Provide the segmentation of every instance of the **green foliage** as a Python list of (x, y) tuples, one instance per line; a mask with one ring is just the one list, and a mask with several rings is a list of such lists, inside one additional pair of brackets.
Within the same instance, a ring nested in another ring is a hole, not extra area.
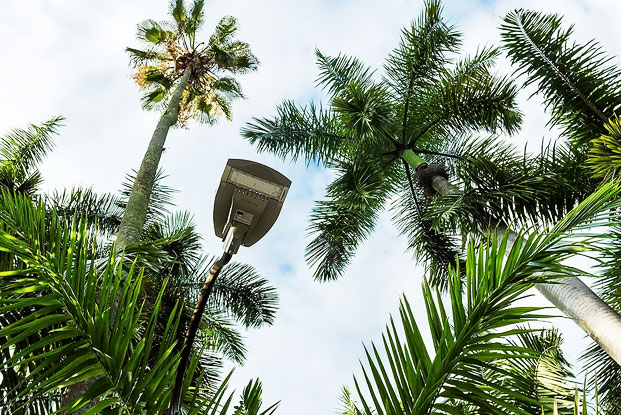
[(503, 47), (507, 52), (512, 62), (518, 66), (518, 71), (526, 77), (526, 84), (537, 83), (537, 92), (542, 94), (552, 118), (552, 124), (562, 126), (564, 135), (579, 147), (587, 145), (589, 141), (605, 133), (604, 125), (618, 110), (621, 103), (618, 98), (621, 93), (621, 71), (610, 63), (611, 59), (602, 50), (595, 41), (579, 44), (571, 42), (573, 26), (563, 29), (560, 15), (542, 13), (520, 9), (507, 14), (501, 26), (501, 35), (503, 39)]
[(54, 191), (49, 195), (42, 196), (46, 205), (54, 208), (57, 216), (69, 219), (78, 213), (90, 225), (96, 225), (99, 232), (108, 235), (115, 234), (121, 221), (122, 210), (120, 206), (121, 202), (119, 196), (112, 194), (98, 194), (91, 188), (80, 188), (64, 189), (62, 192)]
[(54, 143), (54, 138), (57, 134), (57, 130), (62, 124), (64, 117), (57, 116), (39, 125), (29, 125), (27, 129), (15, 129), (0, 137), (0, 189), (6, 189), (30, 195), (35, 194), (42, 180), (41, 176), (36, 167), (53, 147)]
[[(174, 350), (174, 330), (178, 322), (179, 312), (171, 313), (159, 347), (154, 348), (152, 334), (157, 322), (161, 293), (150, 317), (143, 315), (140, 294), (142, 275), (139, 269), (132, 266), (125, 275), (113, 254), (100, 270), (89, 253), (94, 249), (91, 234), (84, 221), (76, 219), (70, 224), (47, 213), (44, 205), (34, 205), (26, 198), (3, 193), (0, 212), (4, 225), (0, 233), (0, 251), (17, 266), (2, 270), (0, 292), (4, 321), (0, 333), (3, 353), (2, 370), (13, 374), (19, 381), (9, 389), (4, 389), (15, 410), (46, 394), (89, 378), (98, 377), (82, 397), (70, 405), (73, 411), (91, 400), (98, 400), (97, 404), (84, 413), (94, 413), (108, 408), (115, 413), (132, 413), (143, 410), (153, 411), (167, 403), (169, 396), (166, 391), (178, 360)], [(145, 335), (136, 339), (139, 330)], [(109, 294), (119, 292), (118, 298)]]
[(602, 178), (612, 176), (618, 176), (621, 171), (621, 121), (616, 116), (608, 121), (604, 126), (609, 134), (604, 134), (592, 140), (587, 162), (592, 171), (592, 175), (597, 178)]
[(353, 379), (361, 401), (360, 410), (346, 390), (343, 399), (348, 414), (459, 414), (463, 413), (492, 414), (526, 414), (540, 413), (539, 408), (561, 407), (559, 399), (564, 398), (563, 407), (570, 411), (573, 392), (565, 362), (558, 352), (559, 338), (553, 331), (539, 335), (523, 324), (545, 317), (540, 308), (516, 304), (516, 300), (525, 298), (527, 290), (536, 283), (578, 275), (581, 271), (562, 264), (563, 260), (576, 254), (596, 249), (593, 244), (597, 239), (607, 241), (610, 236), (606, 234), (595, 235), (589, 239), (576, 240), (571, 234), (593, 225), (600, 226), (619, 222), (618, 214), (608, 215), (620, 206), (618, 184), (604, 186), (570, 212), (551, 229), (518, 236), (510, 249), (507, 245), (507, 232), (500, 241), (493, 235), (477, 247), (472, 241), (468, 244), (465, 277), (456, 268), (449, 271), (448, 297), (444, 299), (425, 282), (423, 290), (431, 343), (426, 343), (407, 299), (403, 299), (400, 309), (401, 329), (392, 318), (382, 339), (382, 352), (374, 345), (366, 351), (366, 363), (363, 367), (363, 381)]
[(596, 188), (598, 182), (592, 178), (580, 167), (587, 161), (584, 153), (557, 143), (542, 147), (541, 152), (535, 156), (525, 152), (520, 152), (512, 145), (504, 144), (495, 137), (464, 145), (464, 155), (468, 157), (466, 163), (460, 163), (455, 166), (456, 176), (462, 180), (463, 191), (459, 194), (435, 197), (431, 203), (427, 216), (432, 222), (435, 229), (440, 230), (476, 234), (490, 225), (490, 218), (501, 218), (506, 222), (526, 226), (540, 223), (547, 224), (555, 223)]
[(243, 136), (257, 146), (258, 151), (269, 151), (282, 158), (290, 157), (294, 161), (300, 157), (304, 158), (307, 164), (313, 162), (325, 163), (339, 153), (342, 147), (347, 146), (347, 142), (353, 138), (342, 135), (334, 114), (312, 103), (307, 107), (299, 107), (290, 101), (285, 101), (276, 108), (277, 116), (272, 119), (254, 119), (253, 123), (247, 124), (241, 131)]
[[(460, 34), (442, 18), (440, 1), (428, 0), (419, 18), (402, 32), (399, 44), (387, 58), (382, 78), (376, 79), (375, 72), (356, 58), (341, 54), (333, 58), (316, 51), (319, 74), (317, 82), (328, 94), (329, 105), (301, 106), (287, 100), (277, 108), (275, 117), (255, 119), (242, 129), (242, 135), (257, 146), (258, 151), (269, 151), (282, 158), (303, 159), (308, 163), (320, 163), (336, 171), (337, 178), (328, 188), (328, 200), (318, 202), (311, 216), (309, 230), (314, 238), (307, 247), (306, 260), (314, 268), (314, 277), (319, 281), (333, 280), (343, 274), (356, 249), (373, 230), (377, 216), (389, 200), (406, 192), (416, 197), (417, 192), (406, 178), (409, 173), (397, 162), (407, 149), (423, 155), (444, 154), (443, 148), (462, 146), (466, 134), (477, 130), (515, 132), (522, 118), (515, 101), (517, 90), (509, 79), (491, 74), (491, 67), (499, 52), (491, 48), (480, 49), (472, 58), (452, 59), (460, 44)], [(437, 231), (427, 231), (416, 237), (422, 241), (413, 249), (419, 259), (428, 260), (430, 269), (439, 270), (432, 283), (441, 284), (453, 254), (428, 253), (425, 249), (446, 245)], [(417, 201), (420, 206), (410, 217), (414, 224), (407, 229), (429, 229), (429, 221), (420, 214), (426, 210), (427, 200)], [(404, 230), (398, 217), (395, 222)]]

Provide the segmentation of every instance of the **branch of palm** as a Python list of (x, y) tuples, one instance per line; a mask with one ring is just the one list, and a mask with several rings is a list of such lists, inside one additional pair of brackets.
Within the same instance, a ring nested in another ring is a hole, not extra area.
[[(152, 311), (161, 306), (164, 317), (174, 314), (179, 297), (179, 287), (165, 283), (169, 277), (182, 286), (183, 281), (200, 277), (201, 267), (199, 238), (188, 214), (170, 215), (169, 211), (172, 189), (162, 184), (163, 173), (159, 172), (153, 196), (149, 206), (149, 222), (144, 238), (150, 242), (128, 249), (124, 265), (126, 272), (132, 272), (132, 260), (136, 260), (146, 271), (142, 284), (142, 293), (147, 301), (145, 307)], [(202, 326), (204, 334), (202, 345), (207, 346), (196, 357), (200, 360), (198, 366), (209, 387), (213, 388), (218, 383), (222, 355), (241, 363), (246, 352), (240, 335), (230, 319), (238, 321), (247, 327), (256, 327), (273, 322), (277, 305), (277, 294), (253, 268), (243, 264), (233, 264), (225, 273), (209, 308), (209, 315)], [(72, 222), (78, 215), (86, 228), (97, 227), (98, 232), (92, 234), (98, 242), (92, 244), (94, 251), (89, 254), (95, 260), (100, 272), (104, 272), (109, 263), (106, 259), (110, 252), (107, 240), (116, 232), (119, 221), (119, 212), (126, 202), (127, 192), (122, 191), (120, 197), (110, 194), (98, 195), (91, 190), (78, 188), (46, 195), (38, 195), (28, 191), (27, 196), (44, 202), (50, 216), (56, 217), (58, 221)], [(25, 170), (36, 169), (36, 165), (52, 146), (52, 139), (62, 118), (58, 117), (40, 126), (32, 126), (27, 130), (14, 130), (2, 139), (2, 150), (8, 161), (3, 165), (11, 165), (11, 172), (15, 171), (14, 164)], [(61, 393), (53, 392), (33, 400), (29, 405), (43, 410), (46, 401), (57, 409)], [(22, 378), (7, 369), (4, 373), (5, 390), (12, 390)], [(155, 330), (153, 344), (162, 344), (166, 323), (165, 319), (158, 319)], [(2, 259), (2, 270), (12, 270), (17, 264), (14, 257), (5, 255)], [(193, 289), (182, 289), (183, 296), (190, 305)], [(192, 311), (186, 307), (180, 318), (188, 318)], [(134, 177), (130, 174), (124, 188), (131, 187)], [(12, 323), (8, 316), (3, 316), (2, 327)], [(162, 298), (158, 300), (162, 286), (166, 287)], [(11, 356), (6, 348), (3, 353), (6, 360)], [(19, 191), (19, 187), (9, 186), (8, 191)], [(177, 331), (183, 335), (181, 326)], [(162, 301), (159, 306), (154, 301)], [(16, 381), (8, 387), (11, 380)], [(15, 182), (13, 174), (11, 183)]]
[[(96, 232), (77, 216), (71, 221), (61, 219), (42, 204), (34, 204), (26, 197), (4, 192), (0, 204), (0, 216), (3, 224), (0, 230), (0, 249), (3, 266), (0, 276), (0, 308), (2, 312), (0, 365), (3, 406), (17, 412), (28, 407), (44, 411), (43, 400), (50, 402), (48, 409), (59, 410), (59, 391), (85, 379), (96, 377), (96, 381), (81, 398), (65, 408), (71, 412), (91, 401), (98, 401), (84, 413), (93, 414), (105, 410), (109, 413), (130, 414), (146, 412), (155, 413), (168, 408), (170, 387), (178, 360), (176, 349), (177, 334), (182, 312), (178, 303), (170, 310), (164, 310), (165, 280), (156, 297), (147, 303), (143, 291), (144, 269), (157, 268), (156, 264), (145, 266), (152, 258), (148, 255), (135, 258), (131, 266), (115, 257), (113, 249), (103, 265), (93, 259)], [(227, 379), (219, 389), (212, 387), (209, 370), (200, 370), (205, 353), (197, 353), (191, 363), (193, 377), (188, 377), (184, 386), (185, 406), (189, 413), (226, 413), (228, 405), (222, 402)], [(238, 407), (248, 407), (251, 412), (260, 407), (261, 387), (259, 381), (249, 384)], [(218, 333), (226, 331), (227, 320), (218, 319), (215, 312), (206, 321), (206, 334), (223, 324)], [(210, 334), (204, 343), (217, 342), (215, 349), (223, 347), (222, 339)], [(118, 290), (122, 294), (117, 298), (108, 295)], [(164, 329), (157, 329), (163, 321)], [(226, 402), (231, 403), (232, 393)]]
[(36, 167), (54, 146), (54, 138), (57, 134), (58, 127), (62, 126), (63, 117), (57, 116), (39, 125), (30, 125), (25, 129), (14, 129), (0, 137), (0, 188), (25, 194), (34, 195), (42, 181), (42, 177)]

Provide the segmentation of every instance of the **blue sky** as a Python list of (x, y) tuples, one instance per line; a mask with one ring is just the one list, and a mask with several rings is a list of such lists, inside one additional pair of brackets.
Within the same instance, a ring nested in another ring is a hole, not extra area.
[[(292, 178), (293, 185), (278, 222), (265, 239), (250, 249), (242, 249), (236, 259), (252, 264), (278, 287), (282, 305), (275, 326), (246, 332), (249, 353), (246, 365), (235, 372), (234, 385), (240, 385), (257, 375), (264, 381), (266, 401), (283, 400), (279, 414), (333, 414), (336, 407), (340, 384), (351, 384), (352, 373), (358, 373), (358, 359), (363, 356), (362, 342), (377, 341), (390, 313), (394, 313), (403, 292), (424, 318), (419, 292), (423, 269), (412, 262), (405, 239), (398, 236), (387, 213), (381, 216), (375, 232), (362, 246), (342, 280), (326, 284), (314, 283), (302, 256), (307, 243), (305, 222), (314, 200), (321, 199), (332, 174), (322, 169), (280, 161), (268, 154), (259, 154), (238, 135), (239, 128), (253, 116), (269, 116), (284, 97), (304, 102), (323, 97), (314, 87), (316, 72), (313, 52), (316, 46), (329, 55), (345, 52), (357, 56), (375, 68), (381, 68), (383, 59), (398, 42), (399, 31), (420, 13), (423, 1), (389, 0), (326, 1), (246, 0), (210, 0), (206, 5), (205, 37), (222, 15), (236, 15), (241, 27), (239, 38), (249, 42), (261, 62), (259, 72), (239, 78), (249, 99), (234, 104), (234, 121), (213, 127), (194, 125), (188, 130), (172, 130), (162, 164), (169, 176), (167, 184), (179, 190), (175, 199), (178, 208), (193, 211), (207, 252), (218, 253), (222, 243), (214, 236), (211, 221), (212, 200), (227, 158), (248, 158), (268, 164)], [(141, 110), (138, 89), (132, 82), (124, 47), (134, 45), (135, 24), (147, 18), (165, 19), (168, 1), (108, 1), (46, 0), (23, 2), (6, 0), (0, 3), (0, 41), (4, 58), (0, 86), (4, 98), (0, 103), (0, 131), (42, 121), (58, 113), (68, 117), (55, 150), (42, 167), (48, 190), (78, 185), (92, 186), (100, 193), (119, 190), (124, 174), (138, 167), (158, 116)], [(564, 14), (568, 22), (575, 23), (577, 40), (598, 39), (607, 51), (619, 55), (616, 29), (619, 15), (615, 0), (486, 1), (446, 0), (444, 15), (464, 33), (464, 52), (473, 53), (478, 45), (499, 44), (498, 26), (502, 15), (515, 8), (530, 8)], [(526, 117), (523, 130), (510, 140), (536, 150), (542, 138), (553, 139), (556, 134), (545, 127), (547, 119), (538, 98), (528, 99), (531, 89), (520, 95)], [(568, 352), (574, 359), (586, 343), (571, 322), (559, 322), (573, 346)], [(513, 70), (503, 58), (498, 64), (498, 71), (509, 74)]]

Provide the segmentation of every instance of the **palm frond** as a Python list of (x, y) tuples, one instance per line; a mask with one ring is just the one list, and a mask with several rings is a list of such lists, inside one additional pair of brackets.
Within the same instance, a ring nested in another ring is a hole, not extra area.
[(338, 411), (339, 415), (372, 415), (372, 413), (365, 412), (361, 409), (359, 407), (360, 404), (356, 402), (350, 391), (347, 387), (343, 386), (340, 393), (339, 398), (339, 406)]
[[(25, 398), (18, 406), (86, 379), (97, 378), (81, 398), (64, 406), (72, 411), (94, 400), (98, 402), (85, 413), (111, 409), (143, 408), (148, 411), (160, 410), (170, 397), (167, 392), (178, 358), (173, 352), (174, 338), (170, 331), (164, 334), (165, 341), (157, 349), (153, 348), (153, 332), (159, 313), (160, 298), (155, 301), (156, 306), (145, 325), (140, 298), (141, 272), (135, 267), (124, 274), (112, 255), (101, 273), (88, 253), (92, 250), (92, 238), (85, 221), (76, 220), (69, 224), (53, 214), (48, 218), (45, 205), (33, 206), (29, 200), (4, 193), (0, 205), (0, 213), (6, 226), (0, 231), (0, 248), (26, 266), (2, 271), (0, 291), (2, 314), (10, 313), (17, 317), (10, 325), (0, 328), (3, 349), (12, 348), (11, 358), (3, 360), (3, 368), (23, 368), (25, 364), (30, 366), (16, 387), (7, 394), (11, 402)], [(178, 310), (168, 317), (171, 328), (179, 317)], [(146, 334), (139, 339), (135, 338), (140, 329)], [(124, 373), (136, 373), (134, 378)], [(149, 364), (150, 359), (157, 363), (153, 366)]]
[(591, 147), (589, 151), (587, 163), (591, 169), (593, 176), (597, 178), (601, 178), (613, 176), (618, 176), (621, 172), (621, 120), (616, 116), (608, 121), (604, 126), (608, 133), (595, 138), (591, 142)]
[(331, 101), (331, 108), (338, 118), (345, 135), (354, 137), (358, 140), (365, 142), (384, 135), (386, 131), (390, 132), (393, 127), (392, 123), (393, 119), (393, 105), (390, 101), (388, 93), (383, 86), (374, 84), (369, 86), (364, 86), (357, 83), (349, 83), (342, 94), (334, 97)]
[[(509, 78), (495, 76), (488, 71), (498, 54), (497, 50), (492, 48), (482, 48), (471, 58), (467, 57), (459, 61), (453, 69), (444, 71), (440, 74), (438, 82), (431, 92), (429, 106), (434, 117), (442, 118), (440, 123), (447, 126), (453, 130), (459, 131), (463, 130), (465, 126), (472, 129), (481, 129), (491, 132), (502, 130), (512, 134), (519, 128), (521, 121), (521, 113), (517, 108), (517, 88)], [(420, 113), (420, 108), (414, 106), (413, 110)]]
[(258, 378), (250, 381), (243, 389), (240, 401), (234, 408), (234, 415), (270, 415), (274, 413), (280, 402), (273, 404), (267, 408), (262, 410), (262, 406), (263, 402), (262, 397), (262, 385)]
[(459, 242), (455, 236), (437, 230), (432, 227), (432, 222), (426, 213), (428, 209), (427, 205), (428, 201), (427, 197), (423, 195), (419, 188), (416, 189), (419, 207), (410, 190), (405, 184), (398, 193), (399, 197), (395, 199), (391, 207), (393, 215), (392, 219), (401, 234), (406, 236), (408, 240), (408, 249), (412, 250), (416, 259), (424, 264), (428, 280), (430, 285), (443, 291), (448, 288), (449, 271), (450, 267), (456, 268), (459, 261), (461, 271), (465, 271), (463, 253)]
[(558, 414), (574, 415), (574, 398), (577, 387), (575, 380), (561, 349), (562, 337), (556, 329), (533, 331), (518, 334), (515, 339), (510, 340), (508, 344), (533, 350), (537, 353), (533, 358), (513, 359), (505, 364), (501, 361), (501, 366), (505, 367), (508, 373), (504, 376), (505, 384), (511, 389), (530, 391), (530, 397), (537, 401), (538, 405), (519, 405), (530, 413), (536, 413), (542, 411), (546, 413), (551, 412), (556, 405)]
[(338, 153), (339, 149), (347, 145), (353, 138), (344, 135), (340, 129), (333, 113), (311, 103), (309, 107), (300, 107), (291, 101), (285, 101), (276, 109), (277, 115), (271, 119), (265, 118), (261, 119), (253, 118), (253, 122), (245, 125), (241, 131), (241, 135), (257, 146), (259, 152), (269, 151), (282, 158), (290, 157), (293, 161), (301, 157), (308, 163), (315, 162), (324, 163)]
[(352, 259), (359, 244), (367, 237), (374, 227), (377, 219), (378, 209), (368, 207), (356, 208), (342, 204), (337, 201), (320, 201), (316, 203), (310, 218), (309, 233), (315, 236), (306, 248), (305, 258), (308, 264), (315, 269), (313, 275), (317, 281), (326, 281), (338, 279), (343, 273), (346, 267)]
[(138, 24), (137, 29), (137, 38), (146, 44), (161, 45), (165, 44), (165, 42), (176, 37), (174, 33), (167, 28), (165, 24), (149, 19)]
[(46, 205), (54, 209), (57, 215), (63, 218), (70, 219), (74, 216), (79, 214), (90, 225), (96, 225), (98, 230), (109, 235), (116, 233), (121, 220), (122, 210), (118, 205), (119, 201), (119, 197), (112, 194), (96, 194), (92, 188), (79, 188), (65, 189), (62, 192), (54, 190), (51, 194), (44, 196)]
[(40, 174), (36, 169), (36, 165), (41, 162), (54, 145), (54, 138), (58, 134), (58, 130), (64, 120), (62, 116), (57, 116), (39, 125), (30, 124), (26, 129), (14, 129), (0, 137), (0, 188), (6, 189), (32, 195), (37, 191), (42, 179)]
[(314, 274), (315, 279), (322, 281), (337, 279), (353, 256), (357, 247), (367, 236), (373, 228), (378, 214), (391, 191), (390, 169), (384, 168), (373, 160), (356, 159), (358, 160), (346, 160), (333, 164), (337, 167), (339, 176), (328, 186), (328, 201), (317, 202), (310, 219), (309, 232), (316, 235), (306, 248), (306, 259), (309, 265), (316, 267)]
[[(597, 387), (599, 394), (599, 399), (604, 408), (621, 408), (621, 366), (596, 344), (592, 343), (584, 352), (581, 357), (584, 367), (589, 368), (589, 373), (597, 373)], [(597, 292), (605, 302), (617, 311), (621, 310), (621, 254), (621, 230), (620, 226), (614, 226), (610, 232), (611, 238), (610, 243), (603, 246), (599, 260), (599, 266), (601, 273), (595, 284)], [(590, 377), (590, 388), (595, 388), (595, 377)]]
[(244, 362), (247, 350), (243, 342), (243, 338), (232, 320), (230, 320), (226, 314), (217, 309), (209, 308), (206, 311), (200, 326), (199, 336), (203, 344), (210, 349), (219, 352), (232, 361), (241, 364)]
[(191, 9), (187, 15), (184, 29), (185, 33), (188, 37), (190, 42), (190, 47), (195, 48), (195, 40), (196, 32), (201, 28), (204, 21), (204, 9), (203, 11), (205, 0), (194, 0)]
[(525, 85), (537, 83), (537, 92), (542, 94), (551, 117), (551, 124), (561, 126), (565, 136), (571, 138), (576, 145), (583, 146), (593, 139), (605, 134), (604, 124), (619, 110), (621, 103), (618, 98), (621, 93), (621, 71), (611, 63), (611, 58), (607, 56), (594, 40), (581, 45), (572, 42), (573, 26), (563, 29), (561, 16), (554, 14), (547, 14), (522, 9), (507, 13), (500, 28), (503, 41), (503, 46), (512, 62), (518, 66), (517, 72), (526, 77)]
[(588, 170), (584, 168), (586, 157), (583, 153), (557, 143), (542, 147), (541, 154), (534, 156), (517, 150), (514, 146), (505, 144), (494, 137), (478, 140), (472, 140), (463, 144), (464, 154), (468, 156), (468, 162), (456, 165), (455, 177), (464, 185), (463, 194), (434, 198), (427, 217), (434, 219), (434, 228), (455, 230), (460, 229), (465, 232), (476, 233), (488, 227), (490, 217), (521, 225), (542, 224), (550, 224), (560, 219), (596, 188), (597, 182), (590, 177)]
[(357, 84), (364, 88), (370, 87), (372, 83), (372, 77), (374, 73), (371, 69), (363, 64), (359, 59), (342, 54), (340, 54), (336, 57), (332, 57), (322, 54), (319, 49), (315, 49), (315, 53), (320, 73), (317, 79), (317, 85), (325, 88), (330, 95), (337, 95), (346, 92), (348, 85), (353, 84)]
[(433, 84), (442, 68), (450, 61), (446, 53), (455, 52), (461, 43), (461, 34), (452, 26), (447, 24), (442, 17), (442, 6), (440, 1), (432, 0), (425, 0), (424, 9), (417, 20), (413, 21), (409, 28), (403, 29), (399, 45), (389, 56), (384, 67), (386, 74), (386, 81), (394, 93), (402, 103), (404, 110), (404, 114), (409, 114), (408, 107), (417, 97), (417, 91), (424, 90)]
[(208, 306), (213, 309), (225, 310), (234, 319), (247, 327), (258, 327), (273, 324), (278, 306), (278, 291), (250, 265), (234, 262), (224, 268), (215, 283), (209, 301)]
[(35, 164), (41, 162), (54, 145), (54, 137), (58, 134), (58, 130), (65, 118), (61, 116), (56, 116), (45, 122), (40, 125), (31, 124), (27, 129), (14, 129), (0, 137), (0, 154), (3, 163), (10, 162), (14, 167), (23, 171), (27, 170)]

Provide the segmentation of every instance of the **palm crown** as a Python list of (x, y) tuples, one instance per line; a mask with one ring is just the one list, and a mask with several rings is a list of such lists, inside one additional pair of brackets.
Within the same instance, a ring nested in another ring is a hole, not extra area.
[[(262, 151), (270, 151), (282, 157), (305, 158), (307, 163), (318, 162), (336, 170), (337, 178), (327, 188), (329, 200), (318, 202), (311, 219), (311, 230), (317, 235), (307, 248), (307, 261), (316, 266), (315, 278), (321, 280), (335, 279), (342, 274), (357, 246), (372, 230), (378, 213), (395, 193), (412, 192), (415, 198), (420, 189), (414, 189), (410, 168), (416, 168), (425, 162), (419, 155), (427, 155), (432, 160), (439, 156), (456, 157), (454, 149), (464, 143), (465, 133), (476, 130), (514, 132), (520, 124), (521, 116), (515, 105), (516, 89), (508, 79), (492, 75), (489, 71), (499, 51), (492, 48), (481, 49), (471, 58), (455, 59), (454, 54), (460, 46), (460, 34), (442, 19), (440, 1), (430, 0), (419, 18), (403, 31), (399, 45), (389, 56), (384, 67), (385, 75), (377, 81), (374, 72), (357, 59), (343, 55), (332, 58), (316, 52), (320, 74), (317, 82), (328, 92), (329, 108), (311, 104), (305, 108), (287, 100), (278, 107), (276, 117), (269, 119), (256, 119), (245, 127), (241, 133)], [(418, 256), (426, 258), (432, 266), (454, 260), (454, 251), (450, 247), (450, 238), (433, 231), (424, 217), (422, 202), (416, 200), (418, 223), (426, 238), (416, 248)]]
[(172, 22), (157, 22), (153, 20), (147, 20), (138, 25), (137, 37), (144, 45), (144, 49), (126, 48), (136, 69), (134, 78), (140, 87), (146, 91), (143, 97), (143, 107), (150, 109), (157, 109), (166, 104), (175, 84), (182, 78), (186, 70), (190, 71), (187, 86), (182, 96), (180, 104), (179, 121), (182, 125), (192, 117), (203, 122), (214, 123), (219, 116), (224, 115), (230, 119), (230, 101), (243, 96), (240, 86), (234, 78), (226, 75), (248, 72), (256, 69), (258, 62), (247, 43), (235, 40), (235, 35), (238, 30), (236, 19), (230, 16), (224, 17), (219, 23), (207, 42), (197, 42), (196, 35), (203, 22), (203, 0), (195, 0), (190, 8), (186, 8), (182, 0), (176, 0), (171, 3)]

